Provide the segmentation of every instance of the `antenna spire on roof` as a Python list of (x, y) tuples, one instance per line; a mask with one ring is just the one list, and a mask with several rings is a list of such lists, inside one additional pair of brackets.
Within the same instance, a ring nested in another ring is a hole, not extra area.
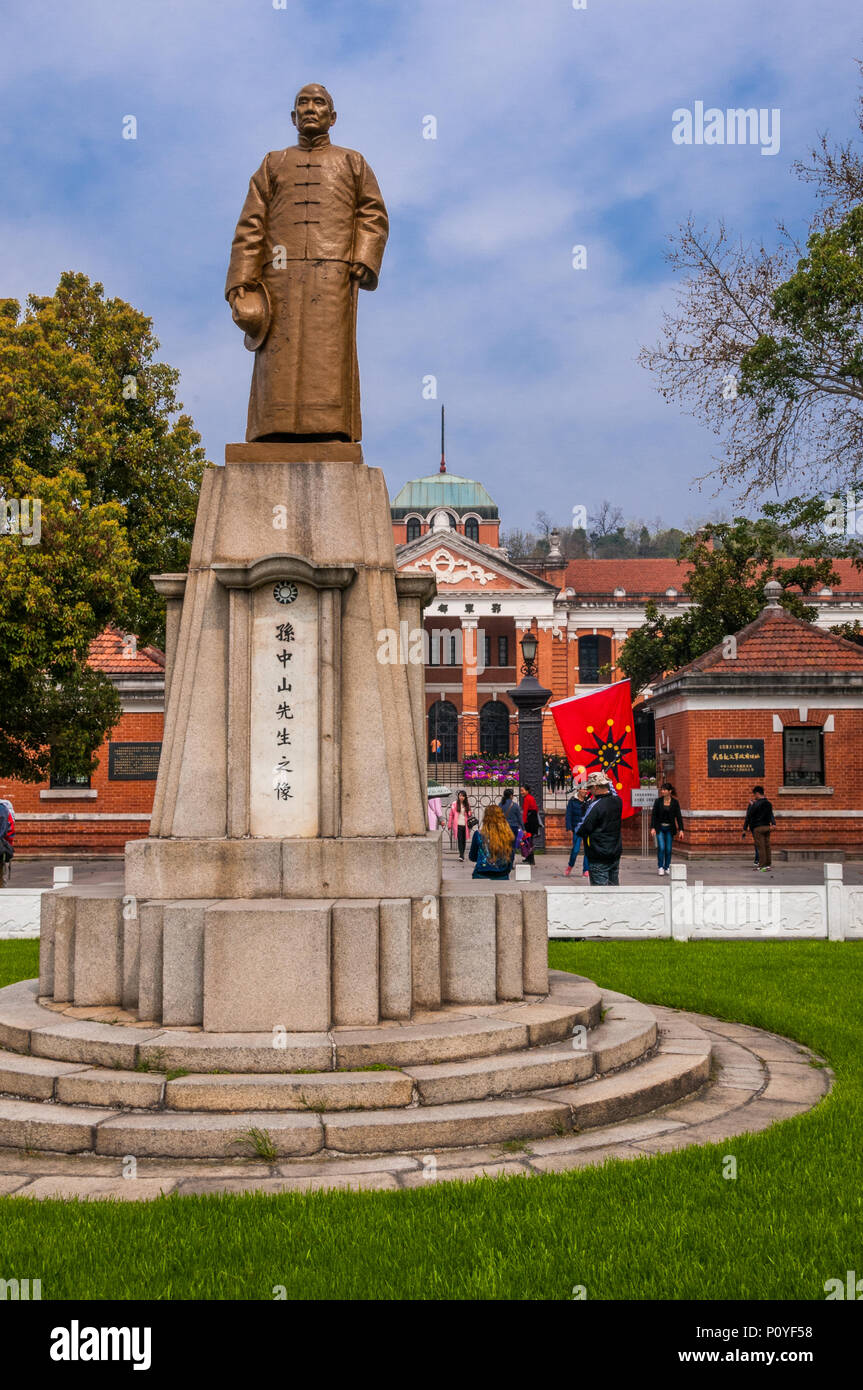
[(445, 408), (442, 403), (441, 410), (441, 449), (440, 474), (446, 474), (445, 446)]

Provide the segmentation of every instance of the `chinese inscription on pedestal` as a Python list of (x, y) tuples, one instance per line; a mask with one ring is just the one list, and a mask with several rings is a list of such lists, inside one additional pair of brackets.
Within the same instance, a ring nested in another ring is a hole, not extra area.
[(265, 837), (315, 837), (319, 833), (318, 776), (318, 646), (317, 593), (308, 586), (285, 580), (258, 589), (254, 596), (252, 668), (250, 835)]

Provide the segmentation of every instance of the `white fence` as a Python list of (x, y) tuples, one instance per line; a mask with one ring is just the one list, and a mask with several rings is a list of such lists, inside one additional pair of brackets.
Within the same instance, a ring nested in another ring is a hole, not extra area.
[(780, 939), (863, 940), (863, 885), (844, 885), (842, 864), (825, 863), (822, 885), (778, 886), (760, 881), (751, 886), (705, 885), (702, 881), (688, 882), (686, 864), (672, 865), (669, 881), (661, 885), (625, 887), (548, 886), (547, 891), (549, 937), (557, 938), (673, 939), (677, 940)]
[(54, 891), (50, 888), (0, 889), (0, 939), (10, 939), (39, 937), (40, 931), (41, 899), (44, 893)]
[[(672, 864), (669, 881), (660, 885), (620, 887), (547, 886), (548, 931), (551, 938), (673, 939), (677, 940), (780, 939), (863, 940), (863, 885), (844, 884), (842, 864), (826, 863), (823, 884), (782, 886), (760, 880), (751, 886), (713, 885), (688, 881), (686, 864)], [(50, 888), (0, 889), (0, 939), (39, 937), (41, 898)]]

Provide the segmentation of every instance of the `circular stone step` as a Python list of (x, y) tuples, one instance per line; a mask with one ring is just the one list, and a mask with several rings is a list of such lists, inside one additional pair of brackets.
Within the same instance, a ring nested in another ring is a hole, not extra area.
[(558, 1087), (538, 1094), (492, 1098), (488, 1100), (350, 1111), (243, 1110), (232, 1113), (204, 1111), (128, 1111), (0, 1098), (0, 1144), (17, 1148), (143, 1157), (236, 1157), (261, 1151), (277, 1156), (308, 1155), (316, 1153), (374, 1154), (435, 1149), (558, 1135), (644, 1113), (694, 1092), (710, 1077), (710, 1043), (706, 1040), (699, 1052), (659, 1054), (625, 1071), (578, 1085)]
[(283, 1073), (192, 1073), (180, 1076), (170, 1071), (135, 1071), (95, 1067), (0, 1051), (0, 1094), (71, 1104), (139, 1109), (221, 1112), (253, 1110), (360, 1110), (451, 1103), (524, 1093), (573, 1084), (629, 1064), (653, 1050), (656, 1042), (656, 1023), (651, 1011), (632, 1003), (633, 1017), (611, 1018), (590, 1033), (577, 1031), (567, 1043), (554, 1043), (488, 1057), (406, 1067), (333, 1072)]
[(146, 1066), (155, 1071), (286, 1073), (350, 1070), (377, 1065), (397, 1067), (496, 1055), (569, 1038), (575, 1029), (595, 1027), (601, 1016), (600, 990), (588, 981), (571, 981), (564, 975), (548, 997), (528, 1003), (447, 1007), (405, 1023), (389, 1022), (366, 1028), (338, 1027), (324, 1033), (271, 1034), (214, 1033), (178, 1028), (146, 1028), (67, 1016), (37, 1002), (35, 981), (21, 982), (0, 990), (0, 1047), (16, 1052), (60, 1061), (131, 1070)]
[(62, 1103), (129, 1108), (220, 1111), (264, 1110), (357, 1109), (449, 1103), (538, 1090), (579, 1082), (596, 1073), (607, 1073), (642, 1057), (656, 1045), (656, 1022), (649, 1008), (633, 1003), (619, 1006), (625, 1017), (612, 1017), (591, 1032), (576, 1031), (570, 1040), (488, 1057), (425, 1065), (336, 1072), (278, 1073), (195, 1073), (179, 1076), (171, 1071), (95, 1068), (0, 1050), (0, 1093), (24, 1099), (54, 1100)]
[[(32, 981), (0, 992), (0, 1092), (0, 1145), (65, 1152), (185, 1158), (285, 1157), (318, 1154), (382, 1154), (541, 1138), (641, 1114), (694, 1092), (709, 1079), (711, 1042), (696, 1026), (683, 1041), (658, 1037), (655, 1012), (632, 999), (554, 971), (548, 998), (514, 1005), (454, 1008), (373, 1029), (338, 1028), (321, 1035), (295, 1035), (280, 1049), (253, 1035), (222, 1035), (184, 1030), (143, 1030), (121, 1024), (58, 1016), (35, 1002)], [(320, 1063), (310, 1068), (297, 1065), (297, 1056)], [(94, 1051), (103, 1064), (90, 1064)]]
[(377, 1155), (340, 1155), (328, 1152), (283, 1158), (244, 1135), (245, 1152), (230, 1158), (141, 1157), (130, 1174), (126, 1156), (110, 1158), (90, 1152), (67, 1154), (0, 1152), (0, 1186), (7, 1195), (41, 1198), (144, 1201), (169, 1193), (179, 1196), (254, 1193), (262, 1195), (335, 1189), (396, 1190), (485, 1176), (520, 1177), (572, 1170), (614, 1159), (631, 1160), (764, 1131), (779, 1121), (808, 1112), (830, 1089), (833, 1074), (823, 1060), (796, 1043), (758, 1029), (656, 1007), (663, 1045), (676, 1043), (683, 1051), (706, 1034), (714, 1045), (715, 1078), (698, 1091), (639, 1118), (538, 1139)]

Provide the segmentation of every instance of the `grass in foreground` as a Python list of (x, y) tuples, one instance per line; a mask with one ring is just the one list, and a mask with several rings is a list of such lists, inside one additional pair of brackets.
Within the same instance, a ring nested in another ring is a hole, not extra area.
[[(863, 953), (854, 943), (574, 943), (554, 942), (550, 962), (644, 999), (754, 1024), (804, 1042), (829, 1060), (838, 1074), (835, 1090), (815, 1111), (754, 1136), (670, 1155), (613, 1163), (568, 1174), (435, 1185), (404, 1192), (169, 1198), (141, 1205), (0, 1199), (0, 1277), (42, 1277), (43, 1298), (269, 1299), (280, 1284), (292, 1299), (570, 1299), (574, 1285), (585, 1285), (588, 1299), (824, 1298), (824, 1281), (863, 1268), (863, 1203), (860, 1156), (863, 1133), (863, 1061), (861, 1057)], [(35, 974), (36, 943), (0, 943), (0, 981)], [(722, 1179), (723, 1155), (737, 1156), (738, 1179)]]

